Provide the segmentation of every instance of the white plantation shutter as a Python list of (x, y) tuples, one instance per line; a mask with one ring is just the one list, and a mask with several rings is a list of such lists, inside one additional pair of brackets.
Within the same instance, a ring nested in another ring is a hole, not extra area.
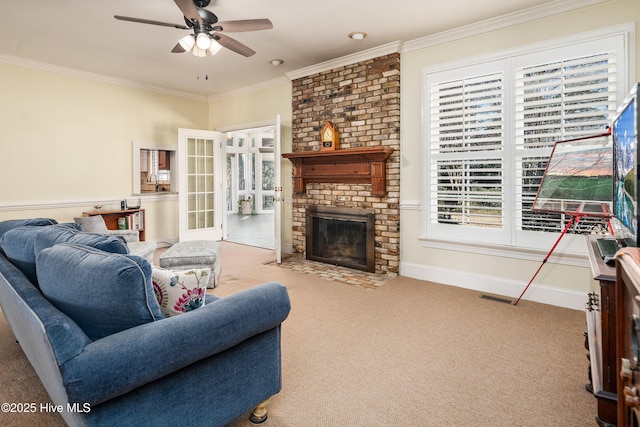
[[(543, 237), (537, 247), (536, 236), (543, 232), (560, 232), (568, 219), (561, 215), (532, 212), (531, 209), (554, 142), (602, 133), (610, 123), (624, 89), (619, 82), (624, 81), (625, 67), (621, 64), (624, 51), (623, 36), (616, 35), (554, 48), (523, 53), (483, 63), (425, 73), (425, 117), (427, 139), (426, 236), (431, 238), (545, 248), (549, 240)], [(599, 220), (582, 219), (580, 226), (588, 230)]]
[(438, 222), (454, 224), (502, 228), (502, 210), (503, 164), (502, 155), (503, 143), (504, 97), (502, 72), (431, 85), (431, 102), (430, 117), (432, 173), (431, 196)]
[(520, 67), (516, 70), (516, 123), (515, 127), (517, 188), (517, 225), (519, 229), (538, 231), (560, 231), (568, 219), (558, 215), (541, 214), (530, 210), (536, 195), (550, 153), (556, 141), (577, 138), (604, 132), (616, 109), (616, 64), (614, 52), (604, 52), (596, 54)]

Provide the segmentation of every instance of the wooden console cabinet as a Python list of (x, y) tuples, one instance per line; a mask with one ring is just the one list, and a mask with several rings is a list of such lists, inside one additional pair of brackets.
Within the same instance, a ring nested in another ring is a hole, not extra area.
[(112, 210), (106, 210), (83, 212), (83, 216), (87, 217), (101, 215), (104, 220), (106, 225), (109, 230), (115, 230), (119, 229), (118, 219), (127, 217), (132, 225), (127, 228), (138, 230), (139, 232), (139, 237), (140, 241), (145, 241), (145, 210), (140, 208), (136, 209)]
[(589, 347), (593, 346), (601, 351), (600, 375), (602, 379), (602, 386), (600, 390), (591, 389), (597, 400), (597, 412), (596, 423), (601, 427), (611, 427), (617, 425), (617, 403), (618, 399), (617, 390), (617, 361), (616, 336), (616, 267), (605, 264), (600, 256), (596, 243), (597, 236), (588, 236), (588, 254), (593, 277), (599, 284), (597, 295), (590, 294), (590, 301), (586, 310), (596, 310), (596, 316), (599, 320), (600, 334), (597, 338), (597, 343), (588, 343)]
[(616, 335), (618, 359), (617, 364), (618, 384), (617, 389), (618, 393), (617, 416), (619, 426), (638, 427), (640, 419), (640, 284), (640, 248), (625, 248), (618, 252), (616, 259), (616, 269), (617, 279), (616, 283), (617, 317)]

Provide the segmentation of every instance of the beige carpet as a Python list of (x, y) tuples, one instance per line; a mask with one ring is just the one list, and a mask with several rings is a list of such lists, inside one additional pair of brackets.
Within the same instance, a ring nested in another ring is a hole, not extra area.
[[(224, 242), (221, 248), (223, 267), (219, 286), (213, 293), (225, 296), (270, 280), (280, 281), (288, 288), (292, 303), (292, 312), (283, 325), (283, 390), (270, 402), (268, 426), (591, 426), (595, 425), (596, 399), (583, 389), (588, 377), (583, 334), (585, 327), (584, 313), (525, 301), (516, 306), (480, 298), (477, 292), (399, 277), (376, 289), (368, 289), (319, 278), (272, 264), (272, 251)], [(0, 374), (0, 401), (47, 401), (46, 395), (11, 335), (4, 320), (0, 317), (0, 359), (5, 367)], [(10, 417), (0, 413), (2, 425), (62, 425), (46, 415)], [(250, 426), (244, 415), (230, 426)]]

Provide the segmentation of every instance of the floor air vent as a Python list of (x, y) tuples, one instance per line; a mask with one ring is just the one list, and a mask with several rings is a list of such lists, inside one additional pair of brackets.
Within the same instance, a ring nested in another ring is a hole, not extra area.
[(486, 299), (499, 302), (510, 304), (513, 304), (513, 301), (508, 299), (489, 295), (482, 294), (480, 298)]

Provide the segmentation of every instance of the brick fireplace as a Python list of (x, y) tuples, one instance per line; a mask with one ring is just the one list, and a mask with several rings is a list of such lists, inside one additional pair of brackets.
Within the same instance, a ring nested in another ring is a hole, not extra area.
[(400, 110), (400, 58), (397, 52), (292, 80), (292, 116), (293, 153), (320, 150), (320, 131), (325, 121), (330, 121), (340, 130), (340, 150), (347, 149), (379, 147), (389, 147), (394, 150), (386, 162), (386, 190), (384, 194), (374, 188), (372, 195), (372, 183), (336, 182), (304, 182), (305, 190), (293, 193), (293, 252), (307, 256), (307, 207), (325, 207), (366, 211), (374, 214), (374, 272), (397, 274), (399, 263)]

